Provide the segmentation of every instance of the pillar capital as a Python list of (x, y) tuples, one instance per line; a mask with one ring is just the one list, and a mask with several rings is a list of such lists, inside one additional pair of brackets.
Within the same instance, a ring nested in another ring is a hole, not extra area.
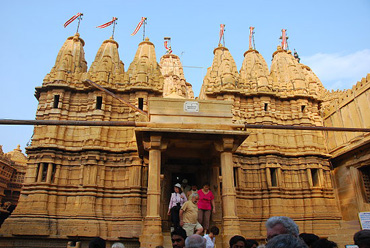
[(221, 137), (219, 140), (214, 143), (215, 145), (215, 149), (219, 152), (235, 152), (239, 146), (239, 143), (232, 137)]
[(143, 141), (144, 149), (147, 150), (151, 150), (155, 149), (156, 150), (160, 150), (162, 151), (167, 149), (168, 141), (164, 139), (163, 139), (162, 135), (155, 135), (151, 134), (148, 140)]

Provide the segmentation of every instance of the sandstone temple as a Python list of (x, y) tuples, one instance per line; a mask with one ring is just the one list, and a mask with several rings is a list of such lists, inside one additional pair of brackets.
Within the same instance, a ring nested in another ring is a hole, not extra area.
[[(186, 81), (179, 57), (171, 53), (163, 55), (158, 64), (154, 44), (147, 38), (138, 45), (136, 55), (127, 69), (120, 59), (117, 41), (111, 38), (102, 43), (91, 66), (87, 66), (84, 51), (84, 41), (78, 33), (67, 39), (57, 55), (55, 64), (34, 93), (39, 103), (35, 120), (121, 122), (126, 125), (112, 126), (35, 125), (32, 142), (27, 148), (28, 158), (24, 183), (16, 209), (2, 225), (0, 231), (0, 247), (66, 247), (70, 240), (72, 248), (76, 241), (84, 248), (92, 237), (101, 236), (110, 244), (119, 241), (130, 247), (170, 247), (170, 221), (167, 215), (168, 204), (173, 185), (185, 179), (199, 187), (205, 182), (210, 182), (215, 198), (217, 210), (211, 222), (220, 227), (221, 232), (217, 239), (217, 247), (226, 247), (230, 237), (237, 234), (264, 242), (266, 235), (264, 224), (270, 216), (285, 215), (294, 219), (300, 227), (300, 232), (313, 233), (337, 242), (340, 246), (353, 243), (353, 234), (362, 228), (358, 213), (370, 211), (370, 132), (246, 128), (246, 124), (322, 127), (343, 127), (370, 128), (370, 73), (350, 89), (341, 91), (328, 91), (309, 67), (299, 62), (290, 51), (279, 46), (273, 54), (271, 68), (257, 50), (247, 47), (242, 65), (237, 65), (226, 47), (220, 45), (213, 50), (213, 62), (207, 70), (199, 96), (195, 98), (191, 84)], [(93, 82), (111, 93), (104, 92), (88, 82)]]

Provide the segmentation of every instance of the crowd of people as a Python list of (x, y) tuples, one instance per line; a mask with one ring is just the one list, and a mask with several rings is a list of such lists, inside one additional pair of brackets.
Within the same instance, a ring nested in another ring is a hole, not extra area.
[[(276, 216), (269, 218), (266, 222), (266, 243), (259, 245), (256, 240), (246, 239), (242, 236), (238, 235), (232, 237), (229, 241), (229, 247), (232, 248), (308, 248), (338, 248), (336, 243), (325, 238), (321, 238), (314, 234), (304, 233), (299, 234), (299, 230), (298, 226), (291, 218), (283, 216)], [(209, 236), (214, 237), (219, 233), (218, 227), (216, 235), (208, 235), (202, 236), (198, 234), (192, 234), (189, 236), (185, 230), (180, 227), (174, 230), (171, 234), (171, 237), (173, 248), (213, 248), (215, 243), (214, 239), (209, 243)], [(361, 230), (354, 234), (354, 244), (361, 248), (370, 248), (370, 230)], [(213, 226), (210, 230), (212, 231)]]

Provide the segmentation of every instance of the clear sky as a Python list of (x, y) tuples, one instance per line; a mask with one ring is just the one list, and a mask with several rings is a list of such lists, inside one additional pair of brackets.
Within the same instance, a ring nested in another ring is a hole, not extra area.
[[(142, 39), (141, 31), (135, 36), (130, 36), (142, 16), (147, 17), (146, 35), (154, 44), (156, 48), (157, 62), (164, 53), (163, 37), (168, 36), (172, 38), (172, 53), (179, 55), (184, 66), (194, 66), (203, 68), (184, 68), (185, 79), (192, 84), (196, 96), (198, 95), (207, 67), (211, 66), (213, 58), (213, 50), (217, 45), (219, 38), (219, 28), (221, 23), (226, 25), (225, 38), (225, 46), (231, 51), (239, 70), (242, 64), (244, 52), (248, 49), (248, 30), (250, 26), (255, 26), (255, 42), (256, 48), (270, 65), (272, 55), (280, 41), (281, 29), (287, 29), (289, 49), (298, 51), (302, 63), (311, 67), (321, 80), (327, 89), (347, 89), (370, 73), (370, 0), (329, 0), (291, 1), (261, 0), (249, 1), (245, 0), (211, 1), (206, 0), (168, 1), (145, 0), (137, 1), (120, 0), (98, 1), (93, 0), (85, 1), (72, 0), (57, 1), (20, 0), (16, 1), (3, 1), (0, 8), (1, 30), (0, 48), (2, 49), (0, 63), (1, 83), (0, 98), (0, 119), (34, 119), (38, 102), (34, 96), (35, 87), (42, 85), (43, 79), (53, 66), (59, 50), (67, 38), (76, 32), (77, 20), (64, 29), (63, 24), (71, 17), (80, 11), (84, 14), (79, 32), (85, 43), (85, 57), (90, 67), (102, 42), (111, 36), (112, 28), (99, 29), (95, 27), (111, 20), (113, 16), (118, 18), (114, 39), (119, 43), (120, 57), (127, 70)], [(0, 144), (5, 152), (12, 151), (19, 143), (23, 150), (32, 135), (33, 126), (2, 126), (0, 128)]]

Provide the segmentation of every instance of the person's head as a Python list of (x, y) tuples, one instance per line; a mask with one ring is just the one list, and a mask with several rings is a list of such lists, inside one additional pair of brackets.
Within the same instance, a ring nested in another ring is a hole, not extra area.
[(206, 239), (201, 236), (197, 234), (194, 234), (186, 238), (185, 243), (185, 247), (188, 248), (206, 248)]
[(202, 189), (207, 192), (208, 192), (208, 191), (210, 188), (210, 184), (207, 182), (203, 184)]
[(314, 248), (336, 248), (338, 247), (336, 243), (325, 238), (323, 238), (313, 243), (311, 247)]
[(183, 179), (182, 182), (183, 185), (187, 185), (188, 184), (188, 180), (187, 179)]
[(179, 227), (177, 229), (176, 227), (172, 233), (171, 231), (171, 239), (173, 248), (183, 248), (185, 246), (186, 232), (183, 228)]
[(245, 242), (245, 238), (241, 236), (237, 235), (235, 236), (234, 236), (230, 239), (229, 244), (230, 248), (245, 248), (246, 246)]
[(182, 193), (181, 184), (177, 183), (174, 185), (174, 189), (175, 193)]
[(313, 243), (319, 240), (320, 239), (317, 235), (309, 233), (301, 233), (300, 235), (299, 233), (299, 237), (307, 244), (307, 246), (311, 247)]
[(299, 229), (297, 224), (290, 218), (285, 216), (276, 216), (269, 218), (266, 222), (267, 236), (267, 240), (268, 240), (280, 234), (290, 234), (296, 237), (298, 237), (299, 233)]
[(246, 248), (257, 248), (259, 244), (258, 243), (256, 240), (251, 239), (247, 239), (245, 242), (246, 246)]
[(280, 234), (276, 236), (275, 236), (269, 240), (265, 247), (266, 248), (307, 248), (307, 246), (304, 242), (304, 241), (300, 239), (296, 236), (289, 234)]
[(198, 189), (197, 186), (198, 185), (192, 185), (191, 188), (194, 192), (195, 191)]
[(219, 228), (215, 226), (212, 226), (209, 230), (209, 232), (213, 234), (215, 236), (217, 236), (219, 233)]
[(89, 248), (104, 248), (106, 247), (106, 243), (105, 240), (99, 237), (96, 237), (92, 239), (89, 243)]
[(191, 197), (191, 201), (195, 204), (197, 204), (197, 203), (199, 199), (199, 195), (196, 193), (192, 193), (190, 197)]
[(355, 232), (353, 239), (354, 239), (354, 243), (360, 248), (370, 248), (370, 230), (362, 230), (356, 233)]
[(125, 248), (124, 244), (122, 243), (117, 242), (113, 244), (111, 248)]

